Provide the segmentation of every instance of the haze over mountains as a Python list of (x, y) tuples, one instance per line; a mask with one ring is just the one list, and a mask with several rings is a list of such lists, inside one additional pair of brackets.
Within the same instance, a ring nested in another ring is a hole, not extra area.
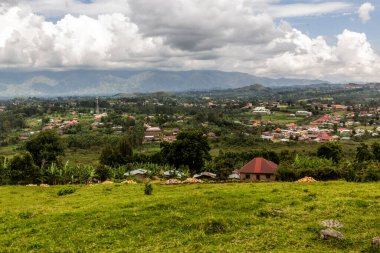
[(110, 95), (118, 93), (142, 93), (162, 91), (175, 92), (187, 91), (238, 88), (253, 84), (261, 84), (268, 87), (283, 86), (308, 85), (326, 83), (326, 81), (301, 79), (289, 79), (285, 78), (277, 79), (253, 76), (245, 73), (214, 71), (210, 70), (176, 71), (144, 70), (77, 70), (55, 71), (3, 71), (0, 71), (0, 97), (49, 96), (86, 95)]

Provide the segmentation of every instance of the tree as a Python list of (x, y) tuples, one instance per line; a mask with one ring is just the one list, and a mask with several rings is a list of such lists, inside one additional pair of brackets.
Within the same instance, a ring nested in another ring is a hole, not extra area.
[(49, 130), (47, 131), (43, 131), (38, 134), (33, 136), (26, 144), (25, 148), (32, 156), (35, 163), (40, 167), (44, 167), (49, 165), (54, 162), (58, 164), (58, 157), (64, 155), (64, 146), (62, 141), (59, 135), (55, 131)]
[(114, 167), (122, 165), (127, 163), (131, 161), (133, 156), (133, 149), (128, 136), (126, 136), (119, 140), (118, 145), (114, 146), (108, 145), (103, 148), (99, 159), (101, 164), (110, 166)]
[(356, 160), (359, 162), (362, 162), (372, 160), (373, 156), (373, 155), (369, 149), (367, 144), (363, 143), (360, 143), (362, 144), (358, 147), (357, 148)]
[(372, 149), (373, 157), (378, 161), (380, 161), (380, 143), (376, 142), (374, 143), (373, 143), (371, 147)]
[(341, 160), (343, 152), (341, 145), (337, 142), (329, 142), (320, 146), (317, 151), (317, 155), (318, 157), (322, 157), (327, 159), (331, 159), (334, 163), (339, 163), (340, 159)]
[(171, 143), (165, 142), (161, 143), (161, 153), (168, 163), (174, 166), (178, 169), (181, 165), (184, 166), (188, 166), (191, 174), (202, 172), (201, 171), (204, 165), (205, 160), (210, 160), (211, 158), (209, 153), (210, 147), (206, 139), (201, 132), (197, 131), (183, 131), (178, 134), (177, 139)]
[(21, 153), (17, 154), (11, 159), (10, 163), (10, 167), (11, 181), (14, 183), (18, 184), (31, 183), (36, 182), (39, 177), (40, 173), (39, 169), (34, 163), (32, 156), (29, 152), (24, 152), (26, 153)]

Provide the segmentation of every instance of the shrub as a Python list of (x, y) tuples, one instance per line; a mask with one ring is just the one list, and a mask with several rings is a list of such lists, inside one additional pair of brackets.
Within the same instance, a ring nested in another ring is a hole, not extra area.
[(151, 195), (153, 191), (153, 187), (151, 183), (147, 182), (149, 183), (145, 183), (145, 186), (144, 191), (145, 195)]
[(71, 186), (65, 186), (61, 188), (57, 193), (58, 196), (68, 195), (73, 193), (77, 190), (73, 187)]
[(112, 171), (110, 167), (102, 164), (100, 164), (96, 167), (95, 172), (95, 173), (97, 177), (100, 181), (104, 181), (108, 179), (112, 176)]

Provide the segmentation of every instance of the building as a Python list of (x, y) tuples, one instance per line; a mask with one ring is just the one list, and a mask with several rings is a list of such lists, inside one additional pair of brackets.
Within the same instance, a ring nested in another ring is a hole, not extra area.
[(161, 137), (162, 135), (162, 131), (160, 127), (148, 127), (145, 131), (145, 136), (153, 136), (155, 138)]
[(256, 115), (270, 115), (271, 113), (271, 111), (270, 110), (265, 108), (266, 107), (255, 107), (253, 111), (253, 114)]
[(240, 169), (240, 179), (242, 180), (263, 181), (274, 181), (275, 179), (275, 173), (277, 172), (278, 166), (278, 165), (272, 162), (261, 157), (256, 157), (245, 165)]
[(304, 111), (298, 111), (294, 114), (297, 116), (308, 116), (306, 117), (312, 116), (312, 112)]

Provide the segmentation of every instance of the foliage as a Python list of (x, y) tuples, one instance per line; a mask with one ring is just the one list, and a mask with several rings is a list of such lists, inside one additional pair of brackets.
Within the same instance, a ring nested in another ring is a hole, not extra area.
[(368, 161), (373, 159), (373, 155), (369, 149), (368, 145), (364, 143), (361, 143), (359, 147), (357, 147), (356, 161), (357, 160), (359, 162), (363, 162)]
[(146, 182), (148, 183), (145, 183), (144, 192), (145, 195), (152, 195), (153, 189), (153, 187), (151, 183), (150, 182)]
[(64, 148), (63, 143), (60, 137), (56, 132), (51, 130), (46, 130), (48, 131), (43, 131), (35, 135), (26, 143), (25, 147), (27, 151), (31, 154), (36, 164), (40, 167), (44, 167), (49, 165), (54, 162), (58, 162), (58, 157), (64, 155)]
[(316, 157), (298, 156), (298, 154), (293, 162), (287, 162), (280, 164), (279, 168), (277, 172), (277, 179), (281, 181), (294, 181), (298, 179), (302, 178), (306, 176), (312, 177), (318, 180), (335, 180), (343, 177), (341, 170), (329, 159)]
[(365, 182), (380, 181), (380, 163), (377, 161), (368, 161), (360, 162), (356, 161), (354, 162), (346, 163), (341, 166), (344, 166), (344, 172), (343, 176), (346, 181), (351, 182)]
[(371, 147), (373, 155), (373, 158), (378, 161), (380, 161), (380, 143), (376, 142), (374, 143), (373, 143)]
[(188, 166), (191, 173), (193, 174), (201, 172), (204, 165), (205, 160), (210, 160), (211, 158), (209, 153), (210, 147), (206, 139), (201, 132), (197, 131), (183, 131), (178, 134), (177, 139), (171, 143), (165, 142), (161, 144), (161, 153), (166, 159), (168, 163), (173, 165), (178, 169), (181, 165)]
[(101, 164), (99, 164), (95, 169), (95, 174), (97, 178), (101, 181), (104, 181), (111, 178), (112, 176), (112, 168), (108, 166)]
[(133, 154), (132, 146), (130, 143), (129, 138), (126, 136), (122, 138), (119, 141), (118, 145), (115, 146), (107, 145), (103, 148), (99, 159), (101, 164), (110, 166), (114, 167), (126, 164), (126, 163), (131, 162)]
[(39, 168), (35, 165), (32, 157), (30, 153), (28, 152), (24, 152), (26, 153), (20, 153), (15, 155), (11, 160), (9, 166), (10, 171), (11, 181), (14, 184), (26, 184), (33, 183), (37, 182), (40, 174), (40, 172)]
[(0, 156), (0, 185), (9, 184), (11, 181), (11, 177), (10, 160), (3, 156)]
[(317, 153), (318, 157), (322, 157), (328, 159), (332, 159), (333, 162), (337, 164), (342, 158), (343, 153), (342, 146), (337, 142), (329, 142), (322, 145), (318, 148)]
[(62, 196), (72, 194), (77, 191), (76, 190), (74, 187), (70, 186), (65, 186), (61, 188), (60, 188), (57, 193), (58, 196)]

